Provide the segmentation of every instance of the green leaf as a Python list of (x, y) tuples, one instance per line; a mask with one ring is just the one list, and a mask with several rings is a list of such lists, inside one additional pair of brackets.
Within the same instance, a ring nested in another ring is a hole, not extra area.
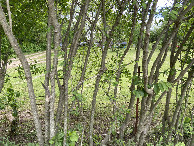
[(169, 82), (168, 82), (165, 84), (169, 87), (167, 88), (172, 88), (172, 84)]
[(118, 84), (119, 83), (115, 81), (114, 83), (113, 81), (113, 86), (117, 86)]
[(180, 142), (175, 145), (176, 146), (185, 146), (184, 142)]
[(63, 132), (59, 133), (58, 138), (58, 139), (62, 139), (63, 138), (65, 134)]
[(7, 91), (11, 93), (12, 92), (13, 92), (15, 91), (11, 88), (7, 88)]
[(178, 15), (178, 12), (174, 10), (172, 10), (172, 13), (176, 15)]
[(139, 91), (138, 91), (141, 97), (142, 96), (143, 97), (144, 96), (144, 92), (141, 90)]
[(75, 141), (74, 141), (70, 143), (69, 146), (75, 146)]
[(182, 7), (182, 5), (177, 3), (177, 5), (176, 3), (174, 7), (178, 8)]
[(158, 94), (160, 90), (158, 84), (155, 84), (154, 87), (154, 91), (157, 95)]
[(159, 90), (160, 89), (163, 93), (164, 90), (163, 85), (160, 83), (158, 83)]
[(170, 15), (174, 21), (177, 17), (176, 16), (176, 14), (175, 16), (172, 12)]
[(133, 93), (138, 99), (140, 96), (138, 92), (139, 91), (134, 90)]
[(79, 137), (76, 131), (72, 131), (72, 133), (70, 135), (70, 141), (73, 142), (77, 142)]
[(144, 9), (146, 9), (146, 5), (143, 1), (142, 5)]
[(54, 144), (54, 140), (50, 140), (49, 142), (51, 145)]
[(163, 11), (162, 14), (165, 18), (166, 17), (168, 13), (168, 11)]
[(185, 123), (190, 123), (191, 119), (192, 118), (186, 117), (185, 118), (184, 123), (187, 124)]
[(168, 87), (165, 82), (161, 82), (162, 86), (165, 91), (168, 91)]

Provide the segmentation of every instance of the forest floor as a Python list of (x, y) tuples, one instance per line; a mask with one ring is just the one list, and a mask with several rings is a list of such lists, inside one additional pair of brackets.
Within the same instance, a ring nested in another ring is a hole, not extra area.
[[(18, 110), (18, 115), (17, 128), (14, 133), (12, 127), (14, 119), (12, 115), (12, 110), (8, 105), (4, 110), (0, 110), (0, 146), (6, 143), (11, 146), (15, 146), (15, 144), (22, 145), (27, 145), (30, 143), (37, 143), (37, 139), (32, 115), (30, 109), (30, 104), (28, 96), (27, 88), (25, 79), (19, 79), (18, 74), (17, 67), (21, 66), (19, 59), (12, 58), (9, 65), (7, 70), (11, 83), (14, 88), (14, 90), (18, 91), (22, 94), (18, 102), (20, 102)], [(96, 145), (100, 144), (100, 143), (106, 134), (110, 125), (114, 118), (110, 115), (112, 115), (112, 106), (110, 100), (102, 96), (105, 101), (101, 101), (102, 97), (98, 99), (98, 107), (95, 115), (94, 134), (94, 140)], [(84, 140), (83, 143), (88, 143), (88, 139), (90, 115), (90, 105), (91, 101), (88, 97), (87, 102), (83, 107), (83, 112), (77, 111), (76, 106), (72, 107), (71, 111), (69, 114), (69, 131), (77, 131), (80, 137), (83, 135)], [(44, 81), (44, 73), (39, 74), (33, 74), (33, 82), (35, 89), (35, 95), (37, 95), (37, 105), (39, 110), (40, 118), (42, 124), (42, 128), (44, 131), (44, 88), (39, 84)], [(37, 65), (37, 68), (45, 67), (46, 55), (45, 51), (40, 52), (26, 55), (25, 55), (30, 65)], [(123, 118), (125, 106), (127, 107), (129, 101), (125, 99), (129, 96), (127, 95), (120, 98), (125, 100), (120, 100), (118, 104), (120, 104), (119, 107), (121, 107), (118, 116), (118, 125), (119, 123), (119, 117), (122, 121)], [(153, 127), (157, 127), (156, 131), (160, 129), (160, 123), (163, 111), (158, 108), (157, 115), (154, 121), (151, 126)], [(132, 120), (130, 121), (126, 136), (124, 140), (128, 141), (131, 137), (135, 121), (135, 117), (132, 117)], [(113, 132), (112, 136), (113, 140), (118, 140), (119, 132), (119, 127), (116, 127), (116, 131)], [(86, 90), (93, 91), (92, 87), (92, 82), (88, 81)], [(148, 135), (147, 142), (154, 142), (151, 135)], [(162, 102), (159, 108), (164, 109), (164, 105)], [(129, 94), (128, 88), (122, 92)], [(159, 136), (157, 132), (155, 136)], [(59, 60), (63, 60), (60, 57)], [(154, 131), (150, 131), (151, 134)], [(116, 141), (112, 142), (115, 143)], [(71, 105), (68, 106), (71, 107)]]
[[(0, 145), (5, 145), (6, 142), (6, 144), (15, 146), (16, 145), (26, 145), (32, 143), (37, 143), (37, 139), (36, 135), (35, 128), (33, 121), (33, 117), (30, 110), (30, 106), (26, 106), (18, 109), (18, 116), (19, 118), (17, 122), (17, 129), (13, 131), (12, 127), (14, 126), (15, 122), (14, 118), (12, 115), (12, 110), (10, 107), (6, 107), (4, 110), (0, 110)], [(73, 127), (77, 127), (81, 124), (82, 129), (78, 128), (79, 129), (75, 129), (80, 132), (78, 133), (83, 133), (83, 129), (84, 131), (84, 141), (86, 142), (88, 138), (87, 138), (89, 126), (88, 120), (90, 119), (89, 115), (90, 115), (89, 109), (83, 109), (83, 110), (82, 114), (79, 114), (73, 110), (69, 117), (70, 129), (73, 129)], [(96, 135), (102, 135), (107, 133), (108, 129), (104, 129), (104, 127), (109, 127), (108, 125), (112, 119), (109, 117), (110, 107), (107, 107), (105, 110), (103, 106), (102, 112), (97, 113), (95, 117), (95, 131)], [(29, 64), (33, 65), (34, 64), (45, 64), (46, 60), (46, 51), (41, 52), (25, 55)], [(13, 58), (9, 60), (8, 68), (8, 74), (14, 70), (16, 70), (21, 64), (18, 58)], [(44, 102), (38, 103), (40, 101), (37, 101), (37, 105), (39, 110), (40, 118), (42, 125), (43, 130), (44, 128)], [(25, 82), (25, 80), (22, 81), (14, 82), (14, 85), (21, 84), (23, 84), (20, 82)], [(40, 75), (33, 76), (33, 79), (38, 78), (41, 76), (44, 76), (44, 74)], [(99, 141), (102, 137), (96, 137)], [(61, 60), (60, 57), (59, 60)], [(25, 103), (26, 104), (27, 100)], [(101, 114), (104, 113), (103, 115)]]
[[(23, 110), (23, 109), (18, 111), (19, 119), (17, 125), (18, 123), (18, 126), (15, 134), (12, 133), (11, 126), (13, 124), (14, 118), (12, 115), (12, 110), (9, 108), (4, 109), (6, 110), (0, 110), (0, 142), (2, 141), (6, 141), (8, 140), (16, 143), (16, 144), (20, 143), (21, 146), (21, 141), (24, 145), (27, 143), (34, 142), (32, 143), (36, 142), (36, 136), (34, 127), (33, 118), (31, 114), (30, 109)], [(41, 51), (43, 52), (39, 52), (25, 55), (29, 64), (44, 64), (46, 61), (46, 51)], [(18, 67), (21, 66), (21, 63), (19, 59), (17, 58), (11, 58), (7, 67), (9, 72), (10, 69), (13, 69)], [(13, 146), (13, 142), (8, 144), (12, 144)], [(1, 146), (1, 142), (0, 144)]]

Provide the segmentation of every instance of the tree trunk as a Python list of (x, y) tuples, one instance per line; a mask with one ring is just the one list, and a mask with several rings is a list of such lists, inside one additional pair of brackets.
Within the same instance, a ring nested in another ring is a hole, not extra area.
[(92, 106), (90, 119), (90, 123), (89, 138), (89, 145), (92, 146), (93, 146), (93, 131), (94, 119), (96, 103), (96, 99), (99, 87), (99, 85), (101, 78), (103, 74), (106, 70), (105, 62), (106, 58), (109, 45), (111, 41), (111, 38), (115, 29), (115, 28), (119, 23), (121, 17), (124, 10), (124, 7), (126, 3), (126, 1), (123, 1), (121, 8), (118, 14), (117, 15), (115, 22), (112, 27), (112, 28), (109, 33), (109, 37), (106, 37), (106, 43), (104, 49), (102, 47), (102, 54), (101, 67), (98, 73), (95, 84), (95, 88), (93, 94)]
[[(77, 52), (77, 48), (78, 40), (79, 40), (83, 29), (85, 25), (86, 16), (90, 0), (85, 0), (82, 6), (82, 10), (81, 8), (79, 16), (80, 21), (80, 25), (79, 29), (76, 29), (76, 34), (75, 32), (74, 36), (69, 52), (68, 57), (68, 61), (69, 59), (67, 66), (65, 66), (65, 68), (67, 67), (66, 72), (64, 77), (63, 84), (64, 88), (60, 88), (63, 89), (64, 89), (64, 95), (63, 93), (61, 97), (62, 99), (60, 100), (64, 101), (64, 134), (63, 145), (66, 145), (67, 143), (67, 125), (68, 115), (67, 117), (68, 111), (68, 82), (71, 75), (71, 70), (72, 70), (74, 58)], [(78, 24), (76, 24), (75, 27), (78, 27)], [(67, 60), (66, 58), (65, 61)], [(77, 22), (79, 22), (78, 20)], [(60, 116), (60, 113), (59, 114)]]
[[(52, 37), (51, 20), (50, 15), (48, 18), (48, 27), (47, 38), (47, 42), (46, 59), (46, 66), (45, 83), (45, 88), (46, 86), (45, 93), (45, 144), (49, 145), (50, 135), (50, 104), (49, 106), (50, 102), (50, 98), (49, 85), (50, 76), (51, 66), (51, 51)], [(48, 14), (49, 16), (49, 13)]]
[[(123, 55), (122, 55), (118, 65), (118, 68), (116, 72), (116, 82), (119, 83), (119, 80), (121, 76), (122, 67), (121, 66), (125, 57), (129, 50), (132, 44), (133, 38), (134, 33), (136, 25), (137, 14), (139, 6), (137, 1), (134, 1), (135, 5), (134, 3), (134, 11), (133, 15), (132, 24), (131, 32), (129, 38), (129, 40), (126, 50), (125, 50)], [(113, 103), (114, 107), (113, 110), (113, 114), (115, 114), (116, 108), (115, 109), (117, 95), (118, 85), (120, 84), (116, 84), (114, 88), (114, 94)]]
[(60, 26), (57, 17), (56, 8), (54, 4), (54, 0), (48, 0), (49, 12), (49, 16), (54, 27), (54, 51), (53, 66), (50, 74), (51, 90), (50, 107), (50, 138), (53, 138), (55, 135), (56, 126), (55, 128), (54, 110), (55, 96), (55, 77), (57, 72), (58, 58), (58, 54), (60, 45), (60, 41), (61, 33)]
[(180, 110), (182, 102), (185, 96), (185, 94), (187, 90), (187, 89), (192, 81), (194, 76), (194, 69), (192, 69), (192, 70), (188, 72), (188, 77), (183, 87), (183, 89), (181, 93), (181, 97), (178, 102), (176, 106), (176, 109), (175, 109), (171, 123), (169, 127), (167, 139), (167, 144), (171, 139), (172, 133), (172, 129), (174, 126), (177, 119), (177, 116)]
[[(136, 60), (135, 60), (136, 62), (134, 66), (133, 76), (136, 76), (138, 68), (138, 63), (140, 56), (140, 51), (142, 44), (144, 30), (145, 24), (146, 19), (150, 4), (151, 3), (147, 3), (146, 9), (143, 9), (142, 21), (139, 35), (138, 40), (136, 52)], [(133, 92), (135, 89), (135, 83), (134, 85), (135, 80), (133, 78), (132, 81), (130, 89), (131, 95), (130, 102), (128, 108), (129, 111), (131, 111), (126, 114), (125, 120), (122, 124), (120, 128), (120, 139), (123, 139), (125, 129), (126, 129), (128, 122), (129, 124), (130, 117), (132, 113), (132, 109), (135, 101), (135, 94), (134, 96)]]
[(32, 112), (35, 125), (38, 141), (40, 146), (44, 145), (44, 142), (42, 133), (41, 124), (39, 118), (36, 102), (33, 85), (32, 80), (31, 72), (30, 71), (30, 67), (23, 53), (20, 48), (18, 43), (13, 34), (11, 31), (11, 29), (7, 22), (2, 8), (0, 4), (0, 22), (4, 30), (4, 31), (8, 38), (10, 42), (10, 43), (14, 50), (22, 65), (24, 69), (25, 74), (27, 83), (29, 96), (31, 105), (31, 112)]

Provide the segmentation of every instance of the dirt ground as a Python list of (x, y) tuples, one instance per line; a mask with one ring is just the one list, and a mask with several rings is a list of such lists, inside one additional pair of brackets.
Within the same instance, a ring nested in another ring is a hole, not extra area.
[[(37, 63), (42, 63), (46, 62), (46, 60), (45, 62), (46, 58), (42, 58), (42, 56), (44, 56), (46, 52), (47, 51), (43, 51), (43, 52), (34, 53), (29, 55), (25, 55), (25, 57), (26, 57), (28, 62), (33, 64), (34, 64), (36, 59)], [(20, 64), (21, 66), (21, 64), (18, 58), (14, 59), (16, 58), (12, 58), (11, 60), (10, 58), (11, 62), (12, 63), (8, 64), (7, 68), (10, 69), (11, 68), (18, 67)]]

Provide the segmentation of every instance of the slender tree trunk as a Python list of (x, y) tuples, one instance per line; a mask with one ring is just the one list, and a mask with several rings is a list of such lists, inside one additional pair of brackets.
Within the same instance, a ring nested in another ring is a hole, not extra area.
[(158, 1), (156, 0), (154, 0), (153, 3), (151, 13), (149, 16), (148, 23), (147, 21), (146, 27), (146, 31), (144, 40), (143, 51), (142, 68), (143, 72), (144, 90), (148, 95), (142, 97), (141, 105), (140, 118), (139, 123), (138, 130), (135, 137), (135, 140), (139, 146), (142, 146), (144, 142), (145, 135), (147, 135), (147, 134), (151, 120), (144, 120), (146, 119), (146, 115), (148, 111), (149, 105), (150, 107), (151, 100), (153, 96), (153, 90), (148, 88), (148, 55), (149, 51), (148, 50), (149, 42), (150, 32), (151, 24), (153, 20), (154, 14), (156, 10), (156, 6)]
[(126, 3), (126, 1), (123, 1), (121, 8), (119, 11), (119, 12), (116, 18), (115, 22), (112, 27), (111, 31), (109, 33), (109, 37), (106, 37), (106, 43), (104, 48), (102, 48), (102, 54), (101, 67), (98, 73), (95, 84), (95, 88), (93, 94), (92, 106), (90, 119), (90, 123), (89, 138), (89, 145), (92, 146), (93, 146), (93, 131), (94, 119), (96, 103), (96, 99), (99, 87), (99, 85), (101, 78), (103, 74), (106, 70), (105, 62), (106, 58), (109, 45), (111, 41), (111, 38), (115, 29), (115, 28), (119, 23), (121, 17), (124, 10), (124, 7)]
[(177, 119), (177, 116), (180, 110), (182, 102), (185, 96), (185, 94), (187, 90), (187, 89), (192, 81), (194, 76), (194, 69), (192, 69), (192, 70), (188, 72), (188, 78), (185, 83), (183, 87), (183, 89), (181, 93), (181, 97), (178, 102), (176, 106), (176, 108), (174, 112), (172, 120), (169, 127), (167, 139), (167, 144), (171, 139), (172, 133), (172, 129), (174, 126)]
[(6, 0), (7, 8), (9, 19), (9, 23), (11, 30), (12, 33), (12, 22), (11, 13), (10, 9), (9, 0)]
[[(131, 32), (129, 37), (129, 41), (126, 49), (124, 52), (124, 53), (121, 58), (118, 65), (118, 69), (116, 73), (117, 77), (116, 75), (116, 82), (119, 83), (119, 80), (121, 76), (121, 70), (122, 72), (121, 66), (125, 57), (129, 50), (132, 44), (134, 32), (136, 25), (136, 19), (138, 18), (136, 18), (138, 10), (138, 2), (136, 1), (134, 1), (135, 5), (134, 3), (134, 12), (132, 21), (132, 25)], [(120, 84), (116, 84), (114, 88), (114, 96), (113, 103), (114, 107), (113, 109), (113, 113), (114, 115), (116, 110), (115, 108), (117, 95), (118, 85)]]
[[(65, 38), (62, 45), (62, 50), (65, 52), (64, 57), (63, 75), (66, 76), (65, 73), (66, 75), (67, 69), (67, 49), (69, 42), (67, 41), (69, 41), (68, 37), (69, 39), (70, 29), (72, 24), (73, 18), (73, 17), (75, 10), (77, 0), (73, 1), (75, 0), (73, 0), (71, 6), (70, 14), (70, 18), (67, 30), (65, 34)], [(61, 120), (61, 114), (63, 109), (64, 101), (64, 97), (63, 99), (64, 95), (63, 93), (64, 89), (64, 85), (63, 87), (59, 84), (58, 83), (59, 89), (60, 91), (58, 104), (56, 116), (56, 134), (58, 130), (58, 126)]]
[[(184, 45), (188, 39), (191, 34), (191, 33), (194, 28), (194, 26), (191, 26), (191, 27), (184, 38), (180, 46), (180, 47), (176, 53), (175, 55), (175, 49), (177, 45), (177, 39), (175, 34), (175, 38), (173, 39), (172, 46), (171, 54), (170, 59), (170, 68), (171, 68), (167, 81), (171, 83), (174, 79), (176, 74), (175, 63), (176, 63), (178, 59), (178, 55), (179, 55)], [(166, 132), (166, 124), (170, 124), (169, 116), (168, 111), (169, 113), (169, 109), (170, 101), (171, 97), (172, 89), (169, 89), (169, 91), (167, 93), (165, 108), (164, 115), (162, 123), (163, 124), (162, 131), (162, 135), (164, 136)]]
[(55, 128), (54, 110), (55, 96), (55, 77), (57, 72), (58, 58), (58, 53), (60, 45), (60, 38), (61, 32), (59, 23), (57, 17), (56, 8), (54, 4), (54, 0), (48, 0), (49, 14), (49, 16), (54, 27), (54, 51), (53, 66), (50, 75), (51, 89), (50, 106), (50, 138), (53, 138), (55, 135), (56, 126)]
[[(170, 120), (169, 117), (169, 112), (168, 114), (169, 110), (170, 101), (171, 97), (172, 89), (169, 89), (168, 93), (167, 91), (166, 101), (164, 114), (162, 122), (163, 127), (162, 128), (162, 133), (163, 137), (166, 131), (166, 125), (169, 125)], [(171, 83), (174, 80), (176, 72), (175, 67), (176, 66), (173, 66), (174, 55), (176, 46), (177, 46), (177, 32), (172, 42), (171, 51), (170, 60), (170, 64), (171, 70), (169, 75), (167, 81)], [(168, 33), (167, 31), (165, 38), (169, 37), (168, 36)], [(165, 40), (164, 43), (165, 45)], [(173, 72), (175, 73), (172, 73)]]
[[(96, 80), (95, 87), (95, 89), (93, 93), (92, 107), (90, 119), (91, 119), (90, 122), (90, 129), (89, 134), (90, 138), (89, 136), (90, 144), (88, 145), (93, 146), (93, 135), (92, 137), (93, 133), (94, 118), (96, 103), (96, 97), (98, 92), (100, 80), (101, 80), (101, 77), (105, 70), (106, 69), (101, 67), (101, 69), (100, 70), (98, 73)], [(102, 62), (104, 62), (106, 61), (105, 60), (106, 54), (107, 56), (106, 52), (102, 53), (104, 54), (103, 57), (104, 55)], [(104, 67), (105, 67), (105, 63), (104, 64), (104, 66), (103, 65), (103, 64), (100, 66), (102, 66)]]
[[(2, 59), (2, 54), (1, 56), (2, 52), (1, 47), (2, 46), (1, 41), (2, 37), (2, 33), (0, 31), (0, 94), (4, 85), (4, 80), (6, 72), (5, 68), (6, 68), (4, 61)], [(0, 28), (1, 30), (1, 26)]]
[(37, 136), (39, 144), (40, 145), (42, 146), (44, 143), (42, 132), (41, 125), (39, 118), (38, 112), (36, 104), (36, 102), (33, 85), (32, 80), (31, 72), (30, 71), (30, 67), (19, 45), (12, 32), (10, 27), (7, 22), (2, 8), (0, 4), (0, 22), (4, 30), (4, 31), (8, 38), (10, 42), (10, 43), (19, 59), (24, 69), (25, 74), (27, 83), (29, 96), (31, 105), (31, 113), (32, 111), (34, 121), (37, 134)]
[[(98, 20), (100, 12), (101, 6), (102, 6), (100, 2), (99, 8), (95, 17), (95, 20), (92, 22), (90, 30), (91, 32), (90, 36), (90, 40), (87, 52), (85, 59), (83, 68), (82, 69), (82, 73), (78, 83), (75, 90), (78, 91), (82, 85), (83, 88), (83, 84), (84, 80), (87, 67), (90, 54), (90, 51), (92, 47), (93, 43), (93, 36), (94, 30), (96, 26), (96, 24)], [(72, 108), (75, 103), (75, 101), (73, 101)]]
[(50, 76), (51, 66), (51, 51), (52, 35), (51, 22), (51, 18), (49, 15), (48, 20), (48, 27), (47, 38), (47, 42), (46, 59), (46, 66), (45, 83), (45, 88), (46, 86), (45, 93), (45, 144), (49, 145), (50, 135), (50, 104), (49, 106), (50, 102), (50, 98), (49, 85)]
[(0, 94), (4, 86), (4, 82), (6, 71), (6, 66), (8, 65), (2, 65), (2, 67), (0, 69)]
[[(64, 99), (64, 134), (63, 145), (66, 145), (67, 143), (67, 124), (68, 116), (67, 118), (68, 108), (68, 81), (71, 75), (71, 72), (73, 64), (74, 58), (77, 52), (77, 47), (78, 41), (80, 38), (82, 32), (85, 25), (85, 22), (88, 8), (90, 0), (85, 0), (83, 4), (80, 13), (80, 18), (79, 16), (80, 22), (80, 26), (78, 30), (74, 35), (73, 41), (71, 46), (70, 49), (68, 56), (69, 62), (68, 60), (68, 65), (66, 73), (64, 79), (64, 93), (62, 98)], [(77, 23), (75, 27), (78, 27), (78, 25)]]
[[(134, 66), (133, 76), (136, 76), (138, 67), (138, 63), (140, 56), (140, 50), (142, 45), (143, 35), (145, 24), (147, 14), (149, 9), (150, 3), (147, 3), (146, 9), (143, 9), (142, 21), (139, 35), (138, 40), (136, 52), (136, 60), (135, 60), (136, 62)], [(132, 113), (132, 109), (135, 101), (135, 94), (134, 96), (133, 92), (135, 89), (135, 83), (134, 85), (135, 80), (133, 78), (132, 81), (130, 89), (131, 95), (130, 102), (128, 108), (129, 111), (131, 111), (127, 113), (126, 116), (125, 120), (122, 124), (120, 128), (120, 139), (123, 139), (125, 129), (126, 129), (128, 122), (129, 124), (130, 117)]]

